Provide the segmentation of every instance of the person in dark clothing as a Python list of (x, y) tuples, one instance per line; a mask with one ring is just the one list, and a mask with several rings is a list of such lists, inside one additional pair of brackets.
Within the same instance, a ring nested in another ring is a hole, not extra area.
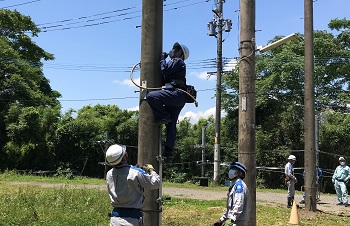
[[(160, 64), (162, 75), (162, 83), (163, 89), (150, 92), (147, 95), (147, 100), (153, 111), (155, 120), (154, 123), (159, 124), (166, 124), (166, 135), (165, 148), (163, 154), (164, 157), (168, 157), (172, 155), (173, 150), (176, 138), (176, 124), (180, 113), (186, 102), (186, 94), (180, 90), (186, 90), (186, 65), (184, 61), (189, 57), (189, 51), (186, 46), (176, 42), (169, 54), (165, 53), (162, 53)], [(168, 55), (171, 59), (167, 62), (166, 62)]]

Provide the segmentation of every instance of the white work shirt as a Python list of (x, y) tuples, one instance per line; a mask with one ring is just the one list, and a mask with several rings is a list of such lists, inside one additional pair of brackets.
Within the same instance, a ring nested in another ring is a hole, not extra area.
[(294, 170), (293, 166), (289, 161), (285, 166), (285, 175), (287, 176), (294, 181), (296, 180), (296, 177), (294, 175)]
[(223, 221), (226, 219), (230, 219), (234, 222), (241, 221), (247, 222), (248, 221), (250, 201), (250, 195), (248, 189), (246, 185), (243, 181), (242, 179), (237, 179), (234, 185), (233, 185), (229, 188), (226, 206), (226, 209), (220, 220)]
[(144, 189), (158, 189), (160, 186), (160, 177), (154, 170), (149, 174), (143, 170), (134, 166), (128, 165), (121, 165), (123, 166), (113, 168), (107, 172), (106, 177), (107, 186), (109, 193), (112, 207), (131, 208), (141, 209), (144, 208)]

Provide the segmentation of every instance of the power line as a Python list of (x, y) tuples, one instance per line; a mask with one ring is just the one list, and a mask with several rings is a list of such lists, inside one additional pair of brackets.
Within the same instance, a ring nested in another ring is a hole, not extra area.
[[(130, 72), (133, 66), (123, 65), (116, 65), (118, 66), (110, 65), (90, 65), (92, 64), (87, 65), (56, 63), (48, 61), (44, 63), (36, 61), (26, 60), (10, 57), (2, 56), (0, 54), (0, 58), (2, 61), (2, 63), (14, 64), (19, 65), (28, 65), (35, 67), (40, 67), (56, 69), (65, 70), (89, 71), (110, 72)], [(216, 67), (216, 61), (215, 57), (210, 59), (199, 60), (193, 61), (187, 61), (187, 69), (198, 69), (211, 68)]]
[[(90, 65), (92, 64), (87, 65), (71, 64), (60, 63), (56, 63), (48, 61), (44, 63), (38, 63), (38, 61), (24, 60), (19, 60), (16, 58), (0, 56), (3, 63), (10, 63), (20, 65), (25, 65), (30, 64), (31, 66), (48, 68), (60, 70), (90, 71), (107, 72), (130, 72), (132, 66), (125, 65)], [(187, 69), (207, 69), (216, 68), (216, 58), (211, 58), (209, 59), (200, 60), (192, 61), (187, 61)], [(350, 63), (350, 56), (337, 56), (333, 57), (322, 57), (324, 58), (316, 57), (314, 62), (321, 62), (319, 63), (329, 62), (332, 64), (344, 63), (342, 64)], [(231, 61), (236, 58), (224, 58), (223, 63), (223, 67), (235, 67), (237, 64)], [(282, 62), (287, 63), (293, 61), (289, 61), (281, 59), (276, 59), (271, 62), (275, 62), (279, 63)]]
[[(26, 2), (14, 5), (4, 7), (0, 7), (3, 9), (15, 7), (28, 4), (41, 1), (42, 0), (35, 0), (27, 2)], [(6, 0), (1, 0), (4, 1)]]
[[(138, 15), (129, 17), (125, 17), (120, 19), (114, 20), (109, 20), (109, 19), (117, 17), (128, 16), (128, 15), (142, 12), (142, 10), (138, 10), (130, 12), (126, 12), (116, 15), (106, 16), (97, 18), (74, 22), (69, 22), (71, 21), (85, 19), (98, 16), (99, 15), (103, 15), (117, 12), (122, 11), (124, 11), (135, 8), (138, 8), (139, 6), (135, 7), (131, 7), (119, 10), (112, 11), (110, 12), (101, 13), (89, 16), (83, 16), (83, 17), (67, 19), (54, 22), (43, 23), (40, 25), (49, 24), (53, 24), (58, 23), (57, 25), (47, 26), (41, 27), (42, 32), (56, 31), (61, 30), (65, 30), (79, 28), (95, 26), (105, 24), (121, 21), (133, 19), (140, 17), (142, 15)], [(205, 3), (209, 1), (210, 0), (201, 0), (201, 1), (184, 5), (182, 5), (168, 9), (164, 10), (165, 12), (179, 9)], [(165, 6), (186, 2), (189, 2), (187, 1), (181, 1), (170, 4), (165, 4)], [(88, 24), (73, 26), (68, 26), (69, 25), (78, 24), (82, 24), (83, 23), (88, 23)], [(95, 22), (97, 21), (102, 21), (100, 22)]]
[[(62, 23), (78, 20), (80, 20), (94, 17), (98, 16), (105, 15), (113, 13), (121, 12), (136, 8), (141, 7), (139, 6), (135, 6), (133, 7), (128, 7), (123, 9), (119, 9), (107, 12), (95, 14), (94, 15), (78, 17), (79, 18), (73, 18), (61, 20), (53, 22), (49, 22), (38, 24), (37, 25), (37, 26), (41, 26), (49, 24)], [(103, 18), (98, 18), (100, 19), (107, 18), (105, 17), (101, 17)], [(46, 27), (44, 28), (50, 28), (50, 26)], [(115, 17), (119, 15), (116, 15), (112, 17)], [(139, 12), (141, 11), (136, 11)], [(123, 15), (125, 15), (124, 13)]]

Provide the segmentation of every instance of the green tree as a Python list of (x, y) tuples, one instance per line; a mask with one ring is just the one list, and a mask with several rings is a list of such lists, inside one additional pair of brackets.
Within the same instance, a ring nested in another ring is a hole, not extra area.
[[(46, 52), (32, 41), (31, 37), (37, 36), (40, 31), (30, 17), (22, 15), (16, 11), (11, 11), (2, 9), (0, 12), (0, 161), (4, 163), (16, 161), (16, 159), (8, 159), (9, 157), (14, 156), (23, 161), (15, 165), (19, 167), (29, 166), (24, 160), (27, 156), (31, 156), (37, 152), (39, 153), (50, 152), (52, 145), (48, 139), (51, 131), (47, 130), (50, 125), (43, 125), (43, 120), (54, 125), (59, 116), (59, 111), (60, 105), (57, 99), (61, 95), (56, 91), (52, 90), (47, 79), (43, 76), (41, 60), (50, 60), (54, 59), (53, 55)], [(1, 164), (1, 168), (10, 167), (6, 164)], [(39, 162), (44, 160), (36, 159)]]
[[(298, 34), (298, 38), (263, 54), (258, 55), (256, 59), (256, 131), (257, 165), (266, 166), (283, 166), (288, 152), (268, 152), (276, 149), (283, 150), (303, 150), (304, 146), (303, 136), (304, 132), (303, 124), (304, 112), (304, 56), (303, 35)], [(317, 112), (321, 112), (330, 107), (335, 111), (346, 112), (349, 101), (349, 85), (350, 49), (349, 20), (331, 20), (329, 27), (338, 31), (338, 35), (324, 31), (314, 31), (315, 78), (315, 106)], [(237, 114), (234, 113), (238, 104), (238, 75), (236, 70), (229, 75), (223, 77), (224, 86), (223, 103), (223, 108), (228, 112), (227, 116), (233, 125), (237, 126)], [(302, 167), (303, 153), (295, 153)], [(271, 43), (281, 38), (276, 36)], [(324, 148), (322, 141), (320, 149)], [(235, 131), (234, 127), (229, 131)]]
[(86, 106), (78, 111), (76, 117), (73, 117), (74, 111), (67, 112), (62, 119), (56, 131), (55, 138), (56, 168), (61, 167), (67, 167), (71, 169), (76, 170), (84, 175), (93, 176), (103, 176), (103, 171), (104, 167), (98, 164), (98, 162), (104, 162), (104, 153), (97, 141), (105, 140), (105, 132), (109, 131), (110, 137), (116, 143), (127, 145), (131, 163), (136, 164), (137, 158), (137, 143), (138, 135), (137, 112), (122, 110), (116, 105), (99, 105), (93, 106)]

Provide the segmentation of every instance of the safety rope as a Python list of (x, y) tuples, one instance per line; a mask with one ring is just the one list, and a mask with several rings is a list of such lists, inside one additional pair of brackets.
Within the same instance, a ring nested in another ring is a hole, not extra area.
[[(133, 84), (141, 89), (150, 90), (160, 90), (164, 88), (166, 87), (161, 86), (163, 87), (155, 87), (151, 88), (147, 87), (144, 87), (136, 83), (133, 78), (133, 73), (136, 67), (141, 65), (140, 61), (139, 63), (135, 64), (132, 68), (130, 74), (130, 78)], [(181, 89), (177, 89), (180, 91), (184, 93), (190, 97), (191, 98), (192, 98), (194, 102), (196, 107), (198, 107), (198, 103), (196, 99), (196, 98), (186, 91)]]

